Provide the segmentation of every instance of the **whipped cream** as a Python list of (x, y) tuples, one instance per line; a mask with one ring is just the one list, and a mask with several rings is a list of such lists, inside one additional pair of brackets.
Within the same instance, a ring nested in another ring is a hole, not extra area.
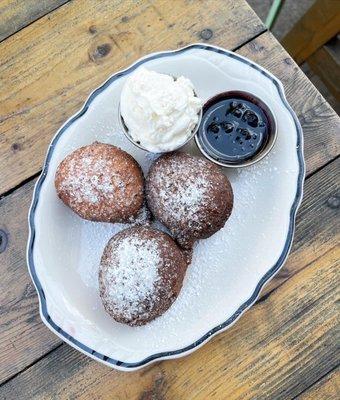
[(123, 88), (120, 101), (120, 109), (121, 115), (132, 139), (143, 147), (151, 152), (165, 152), (174, 150), (180, 147), (187, 141), (198, 122), (199, 117), (198, 114), (202, 106), (202, 100), (195, 96), (193, 85), (190, 80), (184, 77), (180, 77), (175, 80), (172, 76), (167, 75), (148, 70), (143, 67), (139, 67), (127, 80)]

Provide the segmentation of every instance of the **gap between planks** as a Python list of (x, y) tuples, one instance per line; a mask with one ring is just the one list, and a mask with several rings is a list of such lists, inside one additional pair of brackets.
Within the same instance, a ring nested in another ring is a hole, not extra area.
[[(316, 381), (307, 387), (298, 394), (291, 400), (296, 400), (300, 398), (300, 396), (308, 392), (312, 389), (320, 382), (328, 377), (331, 377), (335, 371), (336, 372), (339, 368), (339, 365), (335, 365), (331, 370), (327, 372)], [(328, 399), (326, 400), (330, 400), (332, 399)], [(320, 398), (319, 400), (321, 400)]]
[[(28, 19), (24, 22), (23, 20), (18, 23), (18, 27), (19, 28), (8, 34), (0, 35), (0, 43), (10, 38), (18, 33), (25, 28), (56, 10), (66, 5), (66, 4), (72, 0), (60, 0), (60, 2), (57, 1), (55, 5), (51, 5), (50, 8), (46, 5), (46, 8), (40, 12), (36, 9), (36, 18)], [(12, 15), (10, 19), (11, 26), (13, 24), (13, 20), (16, 17), (20, 19), (19, 12), (17, 12), (16, 15)], [(10, 7), (18, 7), (16, 8), (24, 7), (24, 3), (20, 5), (13, 5)], [(4, 25), (10, 21), (0, 21)]]
[(19, 371), (14, 374), (2, 382), (0, 384), (0, 388), (6, 384), (10, 381), (16, 378), (16, 377), (24, 372), (33, 366), (47, 356), (55, 351), (63, 345), (66, 343), (63, 340), (62, 342), (58, 344), (54, 347), (36, 359), (31, 363), (26, 366)]

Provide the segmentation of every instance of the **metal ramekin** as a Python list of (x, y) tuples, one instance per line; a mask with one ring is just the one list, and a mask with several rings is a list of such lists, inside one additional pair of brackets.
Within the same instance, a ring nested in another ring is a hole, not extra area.
[[(135, 141), (131, 136), (122, 116), (121, 115), (120, 109), (120, 105), (119, 103), (118, 110), (118, 116), (119, 124), (122, 130), (129, 141), (137, 147), (145, 151), (151, 152), (146, 148), (142, 145), (142, 144)], [(201, 108), (198, 114), (198, 120), (196, 125), (192, 132), (185, 142), (177, 147), (170, 150), (163, 151), (157, 153), (166, 153), (168, 152), (177, 150), (182, 147), (186, 144), (195, 136), (198, 131), (201, 122), (202, 116), (202, 108)]]
[(264, 111), (269, 123), (269, 139), (264, 148), (258, 153), (250, 159), (232, 163), (217, 157), (213, 158), (212, 152), (208, 152), (207, 149), (200, 139), (199, 130), (195, 136), (195, 140), (198, 147), (202, 154), (208, 159), (214, 163), (224, 167), (236, 168), (249, 166), (263, 159), (272, 149), (277, 138), (277, 122), (274, 114), (269, 106), (261, 99), (249, 92), (232, 90), (234, 91), (229, 91), (220, 93), (207, 100), (204, 105), (202, 113), (204, 118), (204, 112), (213, 104), (219, 101), (229, 98), (235, 98), (239, 97), (249, 101), (259, 106)]

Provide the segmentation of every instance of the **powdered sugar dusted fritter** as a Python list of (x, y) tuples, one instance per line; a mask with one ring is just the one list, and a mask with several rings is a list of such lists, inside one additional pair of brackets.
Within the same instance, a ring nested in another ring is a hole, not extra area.
[(209, 237), (223, 227), (231, 213), (233, 202), (233, 192), (229, 181), (218, 166), (202, 158), (192, 156), (186, 153), (176, 152), (161, 156), (152, 166), (146, 180), (146, 196), (148, 205), (155, 218), (161, 221), (171, 232), (181, 246), (185, 248), (191, 248), (196, 240)]
[(143, 175), (138, 163), (126, 152), (112, 145), (95, 142), (90, 145), (79, 148), (66, 157), (60, 164), (56, 172), (55, 183), (58, 195), (66, 205), (83, 218), (94, 221), (109, 222), (128, 222), (139, 213), (143, 202)]
[(136, 226), (122, 231), (112, 237), (105, 248), (101, 261), (99, 276), (100, 295), (105, 309), (117, 322), (125, 323), (132, 326), (143, 325), (164, 313), (171, 305), (179, 294), (188, 263), (186, 256), (169, 235), (149, 227)]

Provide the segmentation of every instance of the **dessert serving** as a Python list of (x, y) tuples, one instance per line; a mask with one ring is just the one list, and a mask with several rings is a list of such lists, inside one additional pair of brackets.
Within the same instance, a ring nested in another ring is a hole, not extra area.
[(154, 216), (165, 225), (183, 248), (191, 248), (197, 240), (207, 238), (224, 226), (231, 213), (233, 205), (233, 194), (230, 182), (218, 167), (206, 159), (179, 152), (162, 155), (151, 167), (146, 180), (146, 189), (147, 203)]
[(98, 361), (121, 370), (134, 370), (158, 360), (178, 357), (190, 353), (236, 321), (255, 301), (263, 285), (274, 276), (286, 259), (292, 242), (295, 213), (301, 199), (303, 177), (302, 138), (298, 120), (285, 99), (281, 83), (266, 70), (235, 53), (204, 44), (195, 44), (179, 50), (152, 54), (110, 77), (103, 85), (92, 92), (83, 107), (59, 129), (49, 148), (41, 177), (37, 181), (29, 217), (30, 233), (27, 252), (30, 273), (39, 295), (41, 316), (45, 324), (69, 344)]
[[(154, 217), (164, 224), (174, 236), (181, 248), (166, 234), (145, 226), (128, 229), (113, 236), (105, 248), (99, 273), (100, 293), (105, 310), (117, 321), (133, 326), (146, 324), (165, 312), (176, 298), (182, 285), (190, 250), (196, 240), (209, 237), (224, 225), (232, 210), (233, 196), (230, 183), (217, 167), (208, 161), (182, 153), (171, 153), (157, 160), (149, 173), (147, 185), (147, 204)], [(61, 162), (56, 172), (55, 185), (59, 198), (82, 218), (94, 221), (117, 223), (132, 222), (141, 209), (144, 199), (144, 181), (140, 166), (129, 154), (113, 145), (95, 142), (74, 151)], [(198, 117), (201, 107), (201, 100), (196, 97), (191, 82), (183, 77), (177, 78), (140, 68), (128, 79), (123, 88), (120, 101), (121, 115), (131, 137), (150, 151), (163, 152), (179, 147), (187, 141), (198, 122)]]
[(58, 195), (62, 201), (81, 217), (92, 221), (111, 222), (127, 222), (136, 217), (142, 206), (144, 196), (142, 171), (131, 155), (112, 145), (95, 142), (74, 151), (61, 162), (56, 173), (55, 184)]
[(274, 118), (268, 108), (258, 99), (243, 92), (229, 92), (218, 94), (206, 102), (203, 108), (203, 116), (196, 139), (199, 148), (207, 158), (197, 157), (184, 152), (170, 151), (184, 144), (190, 137), (198, 121), (202, 102), (195, 94), (192, 83), (184, 77), (177, 78), (142, 68), (136, 70), (125, 82), (120, 96), (120, 116), (128, 133), (137, 147), (142, 147), (152, 153), (167, 152), (155, 160), (147, 173), (145, 185), (141, 167), (128, 153), (112, 145), (97, 142), (74, 151), (61, 162), (56, 172), (55, 184), (58, 195), (66, 205), (83, 218), (95, 221), (117, 223), (132, 223), (143, 206), (145, 194), (147, 209), (151, 212), (154, 222), (162, 224), (172, 237), (141, 222), (137, 227), (125, 229), (111, 238), (105, 248), (101, 261), (99, 276), (100, 294), (104, 308), (114, 320), (131, 326), (144, 325), (163, 314), (171, 305), (179, 294), (188, 262), (196, 242), (210, 237), (224, 227), (232, 212), (234, 199), (231, 183), (218, 165), (221, 161), (239, 165), (252, 159), (263, 151), (273, 140)]
[[(233, 194), (230, 182), (217, 166), (207, 160), (181, 152), (174, 152), (161, 156), (151, 167), (146, 182), (147, 204), (154, 218), (168, 228), (178, 244), (168, 235), (145, 225), (124, 230), (111, 238), (104, 250), (99, 273), (100, 293), (105, 310), (118, 322), (125, 323), (132, 326), (145, 324), (163, 314), (175, 300), (180, 290), (186, 269), (191, 257), (191, 250), (197, 240), (209, 237), (223, 227), (231, 213), (233, 205)], [(109, 222), (132, 222), (142, 205), (144, 191), (141, 170), (135, 160), (123, 151), (113, 146), (96, 142), (73, 152), (60, 163), (56, 173), (55, 184), (58, 195), (73, 211), (83, 218), (94, 221)]]
[(188, 262), (185, 254), (176, 244), (170, 236), (153, 228), (137, 226), (123, 230), (111, 238), (104, 250), (99, 271), (100, 294), (105, 310), (118, 322), (125, 323), (132, 326), (143, 325), (164, 313), (176, 299), (181, 289)]

